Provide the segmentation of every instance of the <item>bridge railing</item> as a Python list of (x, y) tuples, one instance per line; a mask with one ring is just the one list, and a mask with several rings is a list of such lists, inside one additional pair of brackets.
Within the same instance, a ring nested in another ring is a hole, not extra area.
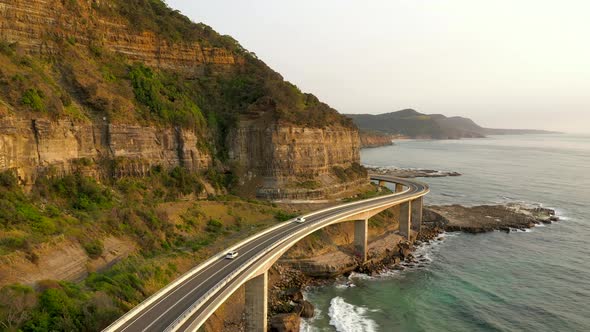
[[(164, 330), (167, 332), (174, 331), (176, 327), (182, 324), (202, 305), (210, 299), (211, 295), (217, 293), (220, 289), (224, 287), (238, 275), (244, 272), (245, 269), (255, 261), (263, 257), (277, 246), (293, 236), (293, 234), (288, 234), (273, 242), (271, 246), (268, 247), (261, 252), (246, 261), (207, 292), (198, 300), (188, 308), (173, 322)], [(313, 226), (313, 224), (309, 224), (298, 230), (301, 231)]]

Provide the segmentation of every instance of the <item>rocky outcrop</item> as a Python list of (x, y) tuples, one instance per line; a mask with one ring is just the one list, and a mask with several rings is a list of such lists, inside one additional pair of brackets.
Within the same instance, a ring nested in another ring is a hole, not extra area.
[[(12, 42), (18, 42), (20, 47), (30, 54), (54, 55), (58, 53), (58, 41), (73, 37), (77, 43), (89, 45), (94, 44), (124, 54), (130, 61), (139, 61), (154, 67), (195, 71), (203, 70), (199, 65), (209, 64), (225, 66), (243, 62), (243, 59), (221, 48), (203, 46), (198, 43), (190, 43), (182, 42), (172, 43), (148, 31), (138, 32), (130, 28), (129, 22), (117, 17), (107, 17), (99, 14), (100, 6), (109, 6), (108, 2), (86, 0), (80, 1), (38, 0), (25, 1), (17, 0), (0, 0), (0, 39)], [(67, 9), (67, 5), (76, 7), (75, 10)]]
[(459, 205), (439, 206), (431, 206), (425, 209), (423, 222), (443, 228), (448, 231), (461, 231), (469, 233), (482, 233), (497, 230), (508, 232), (518, 230), (523, 230), (531, 228), (540, 223), (550, 223), (559, 219), (555, 214), (555, 210), (538, 207), (525, 207), (515, 204), (508, 205), (487, 205), (468, 207)]
[(287, 313), (285, 314), (279, 314), (272, 317), (270, 324), (270, 332), (300, 332), (301, 317), (295, 313)]
[(394, 144), (392, 140), (394, 136), (385, 134), (379, 133), (374, 132), (360, 131), (360, 136), (361, 148), (372, 148), (384, 146), (389, 146)]
[[(102, 175), (123, 176), (145, 176), (152, 166), (159, 165), (166, 167), (183, 166), (193, 170), (205, 169), (211, 164), (211, 158), (208, 153), (201, 151), (196, 147), (198, 139), (193, 132), (175, 128), (165, 128), (145, 127), (134, 125), (118, 125), (87, 123), (77, 123), (71, 120), (27, 119), (12, 117), (0, 118), (0, 171), (12, 169), (16, 171), (23, 184), (32, 184), (39, 175), (46, 174), (57, 176), (76, 171), (80, 171), (89, 176), (98, 177)], [(112, 160), (112, 168), (98, 168), (98, 162)]]
[[(317, 278), (331, 278), (360, 269), (378, 265), (386, 259), (395, 262), (395, 256), (398, 263), (405, 252), (401, 249), (404, 245), (404, 238), (395, 232), (388, 232), (369, 241), (367, 256), (367, 262), (359, 262), (354, 255), (354, 251), (350, 245), (346, 246), (340, 246), (341, 248), (308, 258), (290, 259), (282, 259), (281, 263), (286, 264), (310, 277)], [(341, 250), (346, 247), (348, 250)]]
[(427, 169), (417, 169), (415, 168), (409, 169), (390, 167), (366, 167), (370, 173), (385, 175), (404, 178), (431, 177), (448, 177), (461, 176), (461, 174), (457, 172), (453, 171), (446, 171)]

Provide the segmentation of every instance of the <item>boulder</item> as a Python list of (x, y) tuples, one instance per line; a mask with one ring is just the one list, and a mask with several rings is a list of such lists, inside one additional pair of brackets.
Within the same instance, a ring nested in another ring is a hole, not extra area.
[(305, 300), (304, 300), (299, 304), (300, 310), (300, 316), (303, 318), (310, 318), (314, 317), (315, 313), (315, 309), (313, 305), (309, 302)]
[(272, 317), (270, 325), (270, 332), (300, 332), (300, 327), (301, 319), (298, 314), (294, 313), (290, 313), (288, 314), (279, 314)]

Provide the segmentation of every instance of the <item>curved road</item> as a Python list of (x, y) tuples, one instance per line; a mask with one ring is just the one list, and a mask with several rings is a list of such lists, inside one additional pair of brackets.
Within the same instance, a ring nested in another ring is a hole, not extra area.
[(105, 331), (119, 331), (123, 332), (176, 330), (180, 331), (195, 330), (195, 325), (201, 325), (231, 293), (260, 271), (260, 266), (269, 266), (289, 248), (302, 238), (313, 232), (329, 225), (347, 220), (346, 218), (362, 212), (386, 206), (393, 206), (423, 196), (429, 192), (428, 186), (418, 182), (388, 176), (370, 175), (372, 180), (400, 183), (407, 188), (402, 192), (341, 205), (307, 214), (305, 223), (285, 222), (253, 236), (230, 248), (239, 251), (239, 256), (232, 260), (225, 259), (225, 252), (218, 254), (181, 277), (143, 302), (105, 329)]

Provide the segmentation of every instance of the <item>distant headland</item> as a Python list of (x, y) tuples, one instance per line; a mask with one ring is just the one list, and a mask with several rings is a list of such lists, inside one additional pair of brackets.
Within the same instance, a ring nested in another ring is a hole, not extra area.
[(555, 134), (559, 132), (530, 129), (495, 129), (482, 127), (469, 118), (455, 116), (451, 118), (441, 114), (424, 114), (412, 109), (407, 109), (399, 111), (374, 115), (370, 114), (344, 114), (352, 119), (359, 128), (363, 147), (370, 147), (390, 145), (392, 139), (399, 138), (430, 139), (484, 138), (488, 135), (511, 135), (534, 134)]

